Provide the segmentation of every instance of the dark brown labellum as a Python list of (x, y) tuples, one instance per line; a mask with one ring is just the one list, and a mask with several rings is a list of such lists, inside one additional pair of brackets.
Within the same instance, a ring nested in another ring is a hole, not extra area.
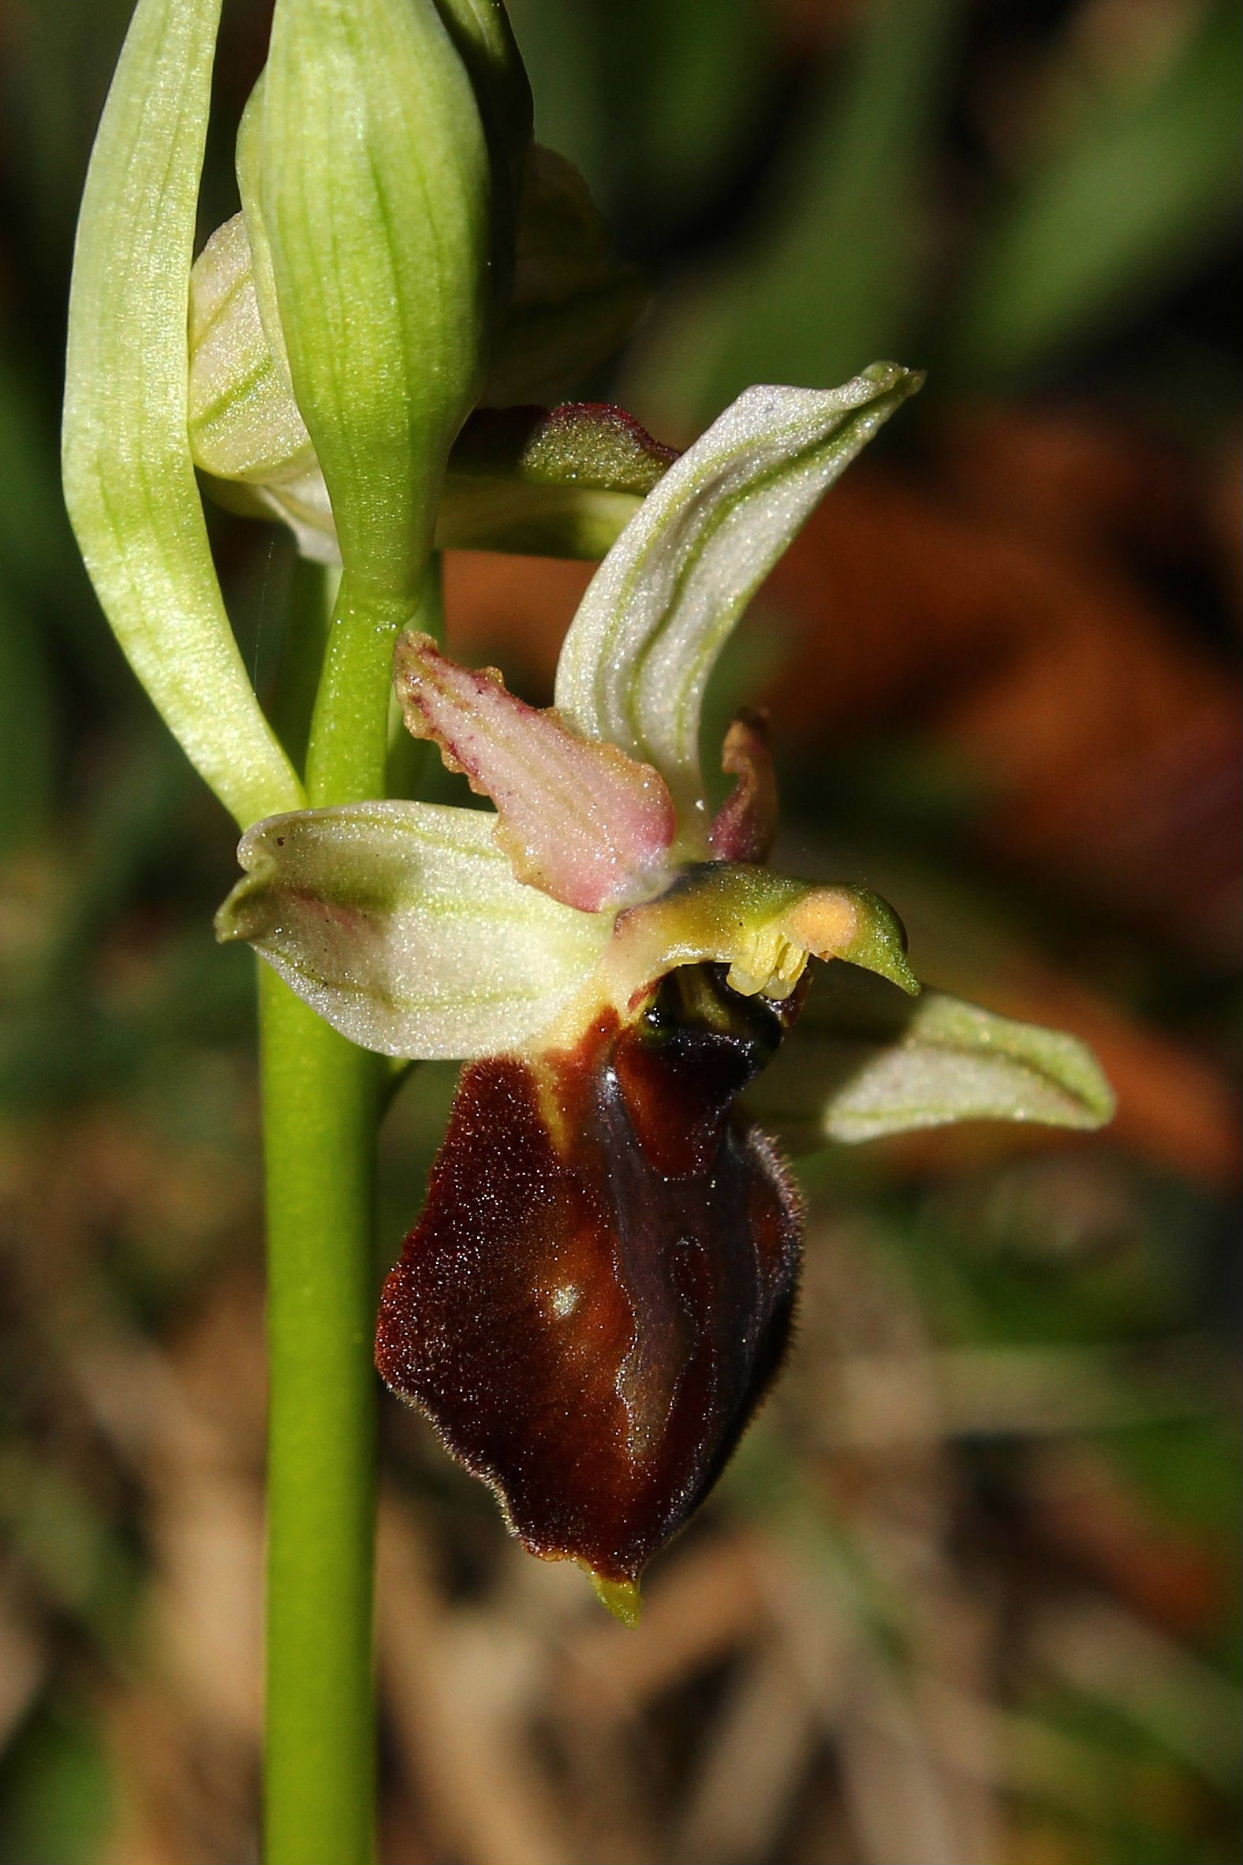
[(433, 1170), (426, 1210), (384, 1286), (376, 1361), (389, 1386), (426, 1409), (452, 1453), (495, 1488), (519, 1537), (537, 1555), (578, 1558), (604, 1581), (627, 1583), (682, 1525), (716, 1479), (780, 1361), (788, 1336), (799, 1261), (799, 1202), (770, 1141), (735, 1111), (736, 1096), (776, 1047), (795, 1007), (736, 996), (712, 967), (672, 973), (643, 1017), (623, 1027), (610, 1012), (571, 1050), (530, 1061), (503, 1055), (465, 1068), (445, 1141)]

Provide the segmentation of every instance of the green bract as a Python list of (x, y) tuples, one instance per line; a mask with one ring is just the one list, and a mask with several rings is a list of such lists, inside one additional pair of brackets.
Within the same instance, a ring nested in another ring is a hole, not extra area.
[(230, 628), (210, 555), (187, 435), (187, 298), (219, 0), (139, 0), (114, 78), (91, 160), (79, 223), (70, 307), (63, 454), (66, 503), (84, 559), (113, 629), (139, 677), (197, 769), (240, 823), (300, 803), (302, 788), (256, 702)]
[(502, 0), (437, 0), (441, 18), (472, 81), (487, 140), (493, 174), (492, 251), (494, 264), (493, 291), (498, 300), (507, 290), (512, 271), (518, 204), (531, 143), (534, 109), (529, 81)]
[(343, 561), (344, 577), (326, 654), (307, 782), (313, 800), (368, 794), (384, 761), (388, 657), (398, 629), (416, 613), (427, 574), (447, 456), (485, 378), (506, 214), (495, 211), (494, 167), (511, 222), (529, 135), (529, 96), (502, 10), (490, 0), (445, 0), (448, 29), (432, 0), (277, 0), (268, 63), (242, 122), (238, 167), (245, 212), (218, 232), (196, 270), (199, 289), (191, 296), (191, 262), (219, 0), (140, 0), (100, 128), (83, 205), (71, 308), (64, 441), (66, 498), (88, 567), (124, 650), (196, 765), (241, 822), (301, 803), (304, 794), (246, 679), (215, 578), (194, 475), (195, 464), (291, 519), (303, 542)]

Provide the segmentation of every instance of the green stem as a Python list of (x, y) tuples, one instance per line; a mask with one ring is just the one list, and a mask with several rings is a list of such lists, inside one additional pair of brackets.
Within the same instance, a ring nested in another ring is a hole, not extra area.
[[(440, 762), (430, 741), (415, 739), (406, 728), (395, 699), (389, 708), (387, 772), (388, 796), (403, 798), (416, 798), (427, 793), (429, 777)], [(441, 557), (439, 552), (432, 554), (424, 580), (419, 606), (410, 624), (412, 628), (431, 635), (442, 644), (445, 637), (444, 601)]]
[(375, 1476), (373, 1158), (383, 1064), (336, 1034), (263, 966), (260, 987), (269, 1243), (268, 1640), (265, 1853), (270, 1865), (364, 1865), (372, 1856), (374, 1808), (374, 1725), (371, 1635)]
[(281, 742), (300, 771), (305, 767), (311, 727), (339, 581), (337, 573), (299, 556), (294, 559), (285, 605), (285, 626), (269, 715)]
[[(269, 1865), (364, 1865), (372, 1856), (374, 1816), (374, 1694), (371, 1644), (375, 1498), (373, 1164), (387, 1065), (339, 1036), (262, 965), (260, 991), (269, 1254), (268, 1638), (265, 1850)], [(307, 750), (307, 791), (313, 807), (386, 795), (387, 730), (393, 642), (415, 605), (366, 601), (343, 578), (332, 613)], [(302, 611), (314, 617), (315, 605), (303, 582), (298, 591)], [(426, 601), (439, 601), (435, 568), (428, 570)], [(304, 651), (314, 650), (314, 629), (303, 638)]]
[(389, 696), (394, 645), (401, 628), (411, 623), (418, 603), (378, 599), (358, 590), (348, 572), (342, 578), (333, 612), (311, 730), (306, 777), (308, 797), (314, 807), (380, 797), (384, 794)]
[[(349, 1044), (261, 966), (262, 1077), (267, 1185), (269, 1382), (267, 1709), (265, 1776), (265, 1853), (270, 1865), (364, 1865), (373, 1855), (375, 1781), (372, 1616), (375, 1498), (373, 1163), (383, 1080), (382, 1060)], [(360, 602), (344, 577), (332, 611), (307, 748), (307, 790), (313, 807), (385, 795), (386, 734), (393, 639), (409, 608)], [(300, 607), (314, 613), (303, 587)]]

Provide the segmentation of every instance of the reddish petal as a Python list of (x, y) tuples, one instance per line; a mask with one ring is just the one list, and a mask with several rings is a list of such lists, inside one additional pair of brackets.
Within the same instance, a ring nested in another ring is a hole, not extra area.
[(519, 878), (572, 907), (594, 912), (641, 896), (657, 873), (677, 829), (673, 802), (660, 774), (611, 745), (585, 739), (553, 712), (535, 709), (508, 692), (496, 670), (469, 670), (445, 656), (427, 635), (406, 634), (399, 643), (395, 662), (397, 691), (410, 732), (438, 743), (447, 766), (465, 772), (474, 790), (491, 798), (501, 819), (497, 834)]
[(496, 1489), (521, 1540), (535, 1554), (580, 1560), (606, 1581), (628, 1583), (686, 1520), (717, 1476), (773, 1373), (785, 1347), (797, 1274), (800, 1223), (797, 1201), (768, 1140), (732, 1113), (733, 1098), (777, 1042), (789, 1015), (726, 994), (706, 969), (670, 980), (655, 1010), (638, 1025), (620, 1028), (611, 1014), (578, 1047), (530, 1064), (509, 1056), (476, 1063), (464, 1072), (447, 1138), (434, 1168), (427, 1209), (384, 1289), (376, 1360), (388, 1384), (426, 1409), (452, 1453)]
[(710, 842), (718, 859), (750, 863), (765, 862), (777, 834), (779, 812), (777, 786), (771, 758), (766, 713), (746, 707), (734, 720), (727, 731), (722, 753), (723, 771), (738, 778), (734, 789), (719, 810), (710, 828)]

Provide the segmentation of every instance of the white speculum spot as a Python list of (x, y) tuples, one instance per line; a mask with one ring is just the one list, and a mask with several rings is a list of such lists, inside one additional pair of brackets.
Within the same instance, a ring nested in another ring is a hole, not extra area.
[(579, 1305), (580, 1291), (576, 1284), (563, 1284), (552, 1289), (550, 1297), (550, 1304), (553, 1314), (560, 1319), (568, 1318)]

